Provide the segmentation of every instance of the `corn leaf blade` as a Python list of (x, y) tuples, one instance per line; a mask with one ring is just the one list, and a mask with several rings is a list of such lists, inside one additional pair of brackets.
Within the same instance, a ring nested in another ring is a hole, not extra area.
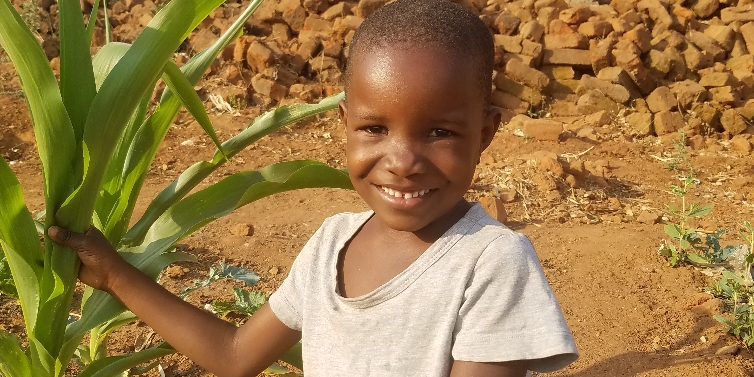
[(24, 353), (15, 337), (4, 331), (0, 330), (0, 370), (1, 374), (7, 377), (32, 377), (32, 371), (30, 362)]
[[(216, 153), (212, 161), (205, 161), (197, 163), (188, 168), (155, 198), (150, 204), (141, 219), (128, 231), (124, 237), (123, 243), (133, 245), (141, 242), (152, 224), (169, 208), (179, 201), (208, 176), (227, 160), (222, 154)], [(258, 118), (242, 132), (223, 143), (223, 149), (228, 159), (261, 138), (285, 126), (316, 114), (335, 109), (338, 103), (343, 97), (342, 93), (324, 99), (317, 104), (299, 104), (283, 106), (269, 112)]]
[(221, 143), (217, 136), (202, 102), (195, 90), (193, 89), (193, 85), (184, 75), (176, 64), (172, 61), (168, 61), (165, 67), (164, 73), (162, 77), (168, 87), (180, 100), (184, 106), (193, 116), (211, 139), (220, 152), (223, 153)]
[(78, 377), (109, 377), (116, 376), (132, 368), (160, 357), (166, 356), (176, 352), (168, 343), (163, 343), (158, 346), (127, 355), (107, 357), (103, 359), (93, 361)]
[(80, 2), (75, 0), (58, 0), (59, 9), (60, 41), (60, 92), (72, 125), (77, 143), (81, 141), (87, 116), (96, 93), (92, 63), (86, 30), (81, 15)]
[(12, 273), (13, 279), (19, 298), (28, 332), (33, 333), (38, 311), (40, 282), (43, 272), (43, 251), (36, 230), (32, 216), (25, 204), (21, 187), (19, 182), (4, 159), (0, 158), (0, 202), (4, 206), (0, 213), (0, 243)]

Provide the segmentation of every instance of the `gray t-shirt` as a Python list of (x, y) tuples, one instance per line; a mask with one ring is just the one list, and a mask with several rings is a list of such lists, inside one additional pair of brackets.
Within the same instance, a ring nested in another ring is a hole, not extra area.
[(404, 271), (371, 293), (355, 298), (343, 298), (337, 290), (337, 264), (339, 252), (374, 212), (344, 213), (328, 218), (308, 242), (295, 261), (287, 278), (269, 300), (273, 312), (288, 327), (302, 332), (303, 357), (306, 376), (448, 376), (453, 361), (497, 362), (530, 359), (529, 370), (545, 372), (563, 368), (578, 357), (574, 341), (546, 279), (532, 245), (525, 236), (512, 231), (490, 217), (476, 203), (462, 219), (455, 224)]

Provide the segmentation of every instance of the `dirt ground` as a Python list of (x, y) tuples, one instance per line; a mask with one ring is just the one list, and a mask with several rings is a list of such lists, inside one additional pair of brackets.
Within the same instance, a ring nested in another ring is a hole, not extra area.
[[(676, 173), (668, 169), (667, 159), (675, 153), (671, 142), (652, 137), (637, 139), (621, 134), (619, 127), (611, 125), (595, 130), (598, 139), (567, 137), (559, 142), (545, 142), (517, 136), (512, 130), (502, 129), (483, 158), (469, 199), (489, 198), (496, 193), (516, 191), (516, 197), (506, 205), (508, 226), (530, 237), (576, 339), (581, 355), (580, 360), (553, 376), (587, 377), (598, 376), (730, 376), (754, 376), (752, 352), (742, 347), (735, 355), (716, 355), (722, 347), (741, 344), (711, 317), (720, 311), (700, 297), (711, 278), (692, 267), (671, 268), (656, 252), (664, 236), (662, 225), (637, 221), (642, 212), (657, 214), (674, 200), (667, 187), (678, 182)], [(367, 209), (354, 192), (319, 189), (284, 193), (253, 203), (181, 240), (180, 248), (196, 255), (199, 263), (185, 263), (168, 271), (162, 280), (168, 288), (176, 292), (207, 275), (209, 267), (219, 261), (249, 268), (264, 278), (255, 288), (269, 294), (282, 282), (300, 248), (326, 217), (339, 212)], [(709, 231), (717, 226), (733, 229), (744, 220), (754, 221), (754, 157), (727, 151), (725, 139), (715, 143), (721, 147), (687, 151), (701, 181), (690, 196), (692, 201), (716, 205), (713, 212), (698, 224)], [(255, 169), (280, 160), (314, 159), (344, 167), (344, 134), (333, 112), (311, 121), (293, 125), (263, 139), (239, 155), (208, 180), (212, 183), (230, 172)], [(22, 184), (31, 211), (42, 209), (41, 173), (27, 110), (8, 62), (0, 66), (4, 86), (0, 101), (0, 154), (11, 163)], [(160, 151), (147, 180), (138, 211), (193, 162), (210, 158), (215, 148), (188, 114), (181, 113)], [(539, 151), (558, 154), (560, 162), (586, 162), (603, 166), (603, 180), (588, 175), (579, 178), (574, 189), (535, 162)], [(221, 140), (234, 135), (254, 119), (254, 109), (247, 109), (238, 116), (213, 113), (212, 118)], [(136, 324), (119, 331), (110, 339), (113, 352), (129, 352), (151, 332), (144, 324)], [(6, 297), (0, 297), (0, 329), (22, 334), (20, 308)], [(168, 376), (209, 376), (184, 357), (176, 354), (161, 360)], [(231, 299), (233, 282), (220, 282), (191, 294), (190, 301), (201, 307), (217, 298)], [(240, 223), (253, 226), (253, 236), (235, 236), (231, 230)], [(540, 177), (549, 176), (556, 189), (545, 190)], [(733, 231), (724, 241), (738, 242)]]

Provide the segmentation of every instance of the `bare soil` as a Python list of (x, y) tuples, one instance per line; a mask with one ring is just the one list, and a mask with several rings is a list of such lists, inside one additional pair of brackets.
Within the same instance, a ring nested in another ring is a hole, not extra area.
[[(509, 226), (531, 238), (579, 347), (581, 358), (568, 368), (552, 375), (576, 377), (609, 376), (731, 376), (754, 376), (753, 352), (742, 347), (735, 355), (715, 355), (721, 347), (742, 344), (711, 317), (721, 311), (701, 295), (711, 279), (693, 267), (671, 268), (656, 252), (664, 236), (661, 224), (639, 223), (638, 218), (644, 211), (657, 214), (676, 199), (668, 192), (668, 186), (679, 181), (664, 159), (671, 157), (675, 150), (668, 138), (634, 138), (621, 134), (619, 129), (610, 125), (595, 130), (600, 136), (597, 141), (569, 136), (556, 143), (519, 137), (509, 130), (501, 130), (479, 165), (478, 176), (468, 195), (470, 199), (489, 197), (502, 190), (516, 190), (516, 198), (506, 205)], [(247, 206), (203, 228), (181, 242), (180, 248), (196, 255), (199, 263), (184, 263), (169, 269), (161, 280), (174, 293), (205, 276), (210, 266), (219, 261), (248, 268), (264, 278), (255, 288), (269, 294), (282, 282), (301, 247), (326, 217), (342, 211), (361, 211), (367, 208), (353, 191), (316, 189), (279, 194)], [(744, 220), (754, 221), (754, 157), (726, 151), (724, 139), (714, 142), (722, 148), (687, 150), (700, 182), (690, 196), (692, 201), (715, 205), (714, 212), (699, 222), (699, 226), (710, 231), (717, 226), (733, 229)], [(208, 181), (213, 183), (229, 172), (259, 168), (280, 160), (313, 159), (344, 167), (344, 134), (334, 113), (285, 128), (265, 138), (237, 156)], [(0, 72), (4, 88), (0, 100), (0, 152), (21, 180), (30, 210), (39, 211), (43, 205), (40, 167), (28, 112), (10, 63), (1, 63)], [(181, 172), (196, 161), (210, 158), (215, 148), (190, 116), (182, 112), (166, 139), (149, 174), (137, 212)], [(533, 162), (538, 151), (556, 152), (560, 161), (602, 163), (604, 179), (590, 175), (580, 176), (574, 189), (551, 171)], [(122, 329), (111, 338), (112, 353), (129, 352), (146, 342), (153, 344), (160, 341), (140, 322)], [(249, 108), (237, 115), (211, 114), (221, 140), (235, 134), (252, 121), (259, 109)], [(19, 305), (0, 295), (0, 329), (23, 335)], [(220, 282), (190, 294), (189, 301), (201, 307), (215, 299), (231, 299), (233, 282)], [(168, 376), (210, 376), (183, 356), (175, 355), (161, 360)], [(232, 228), (240, 223), (253, 226), (253, 236), (234, 236)], [(543, 175), (555, 182), (555, 190), (543, 190)], [(724, 241), (739, 242), (731, 234)]]

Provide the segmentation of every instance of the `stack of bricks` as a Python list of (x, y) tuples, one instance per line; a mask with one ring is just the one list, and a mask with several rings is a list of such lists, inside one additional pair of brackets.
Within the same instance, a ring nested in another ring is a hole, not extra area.
[(602, 110), (615, 114), (626, 108), (627, 122), (639, 134), (666, 135), (685, 127), (692, 133), (705, 130), (737, 134), (754, 132), (750, 123), (754, 110), (754, 0), (700, 0), (690, 3), (668, 0), (613, 0), (609, 5), (581, 4), (570, 6), (563, 0), (490, 0), (479, 12), (495, 34), (497, 72), (495, 78), (494, 104), (502, 108), (507, 118), (538, 111), (546, 101), (548, 113), (557, 117), (589, 115)]

